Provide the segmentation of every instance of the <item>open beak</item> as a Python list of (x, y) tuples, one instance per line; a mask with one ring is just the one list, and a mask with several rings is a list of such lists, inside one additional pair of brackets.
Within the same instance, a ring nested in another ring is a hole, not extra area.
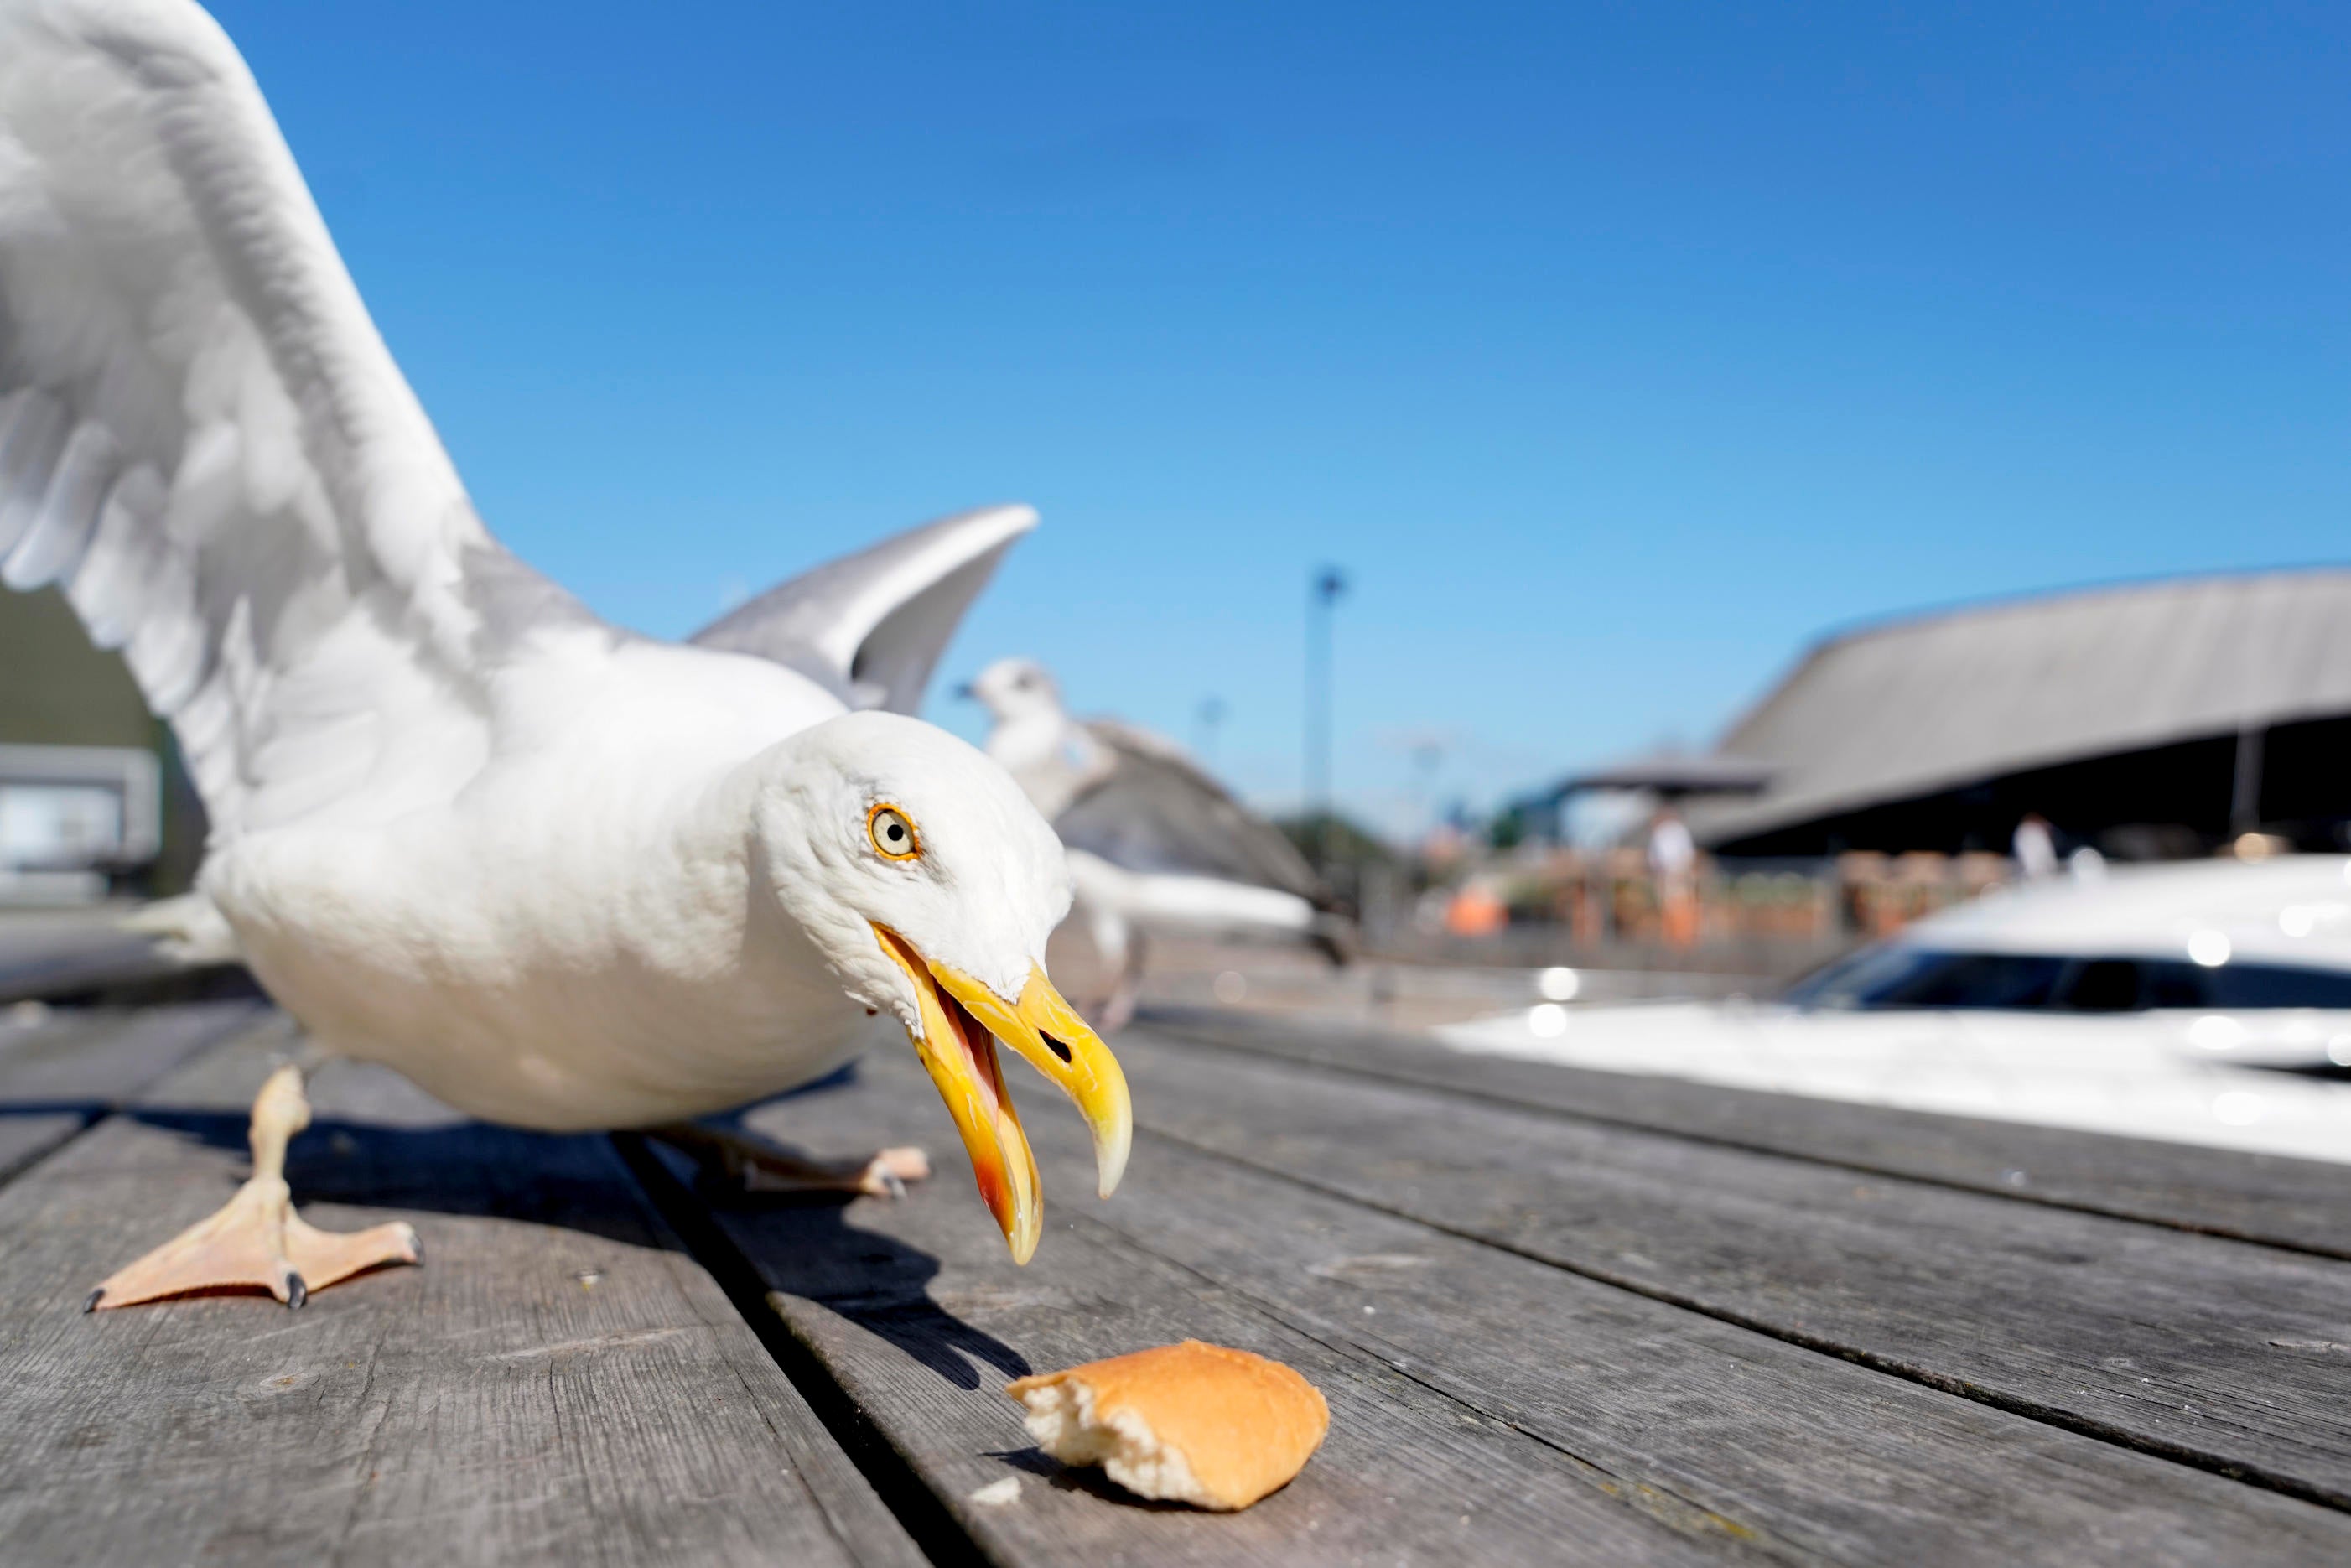
[(1122, 1176), (1132, 1139), (1131, 1104), (1123, 1071), (1106, 1046), (1060, 995), (1040, 967), (1033, 967), (1018, 1001), (1008, 1004), (983, 983), (949, 966), (929, 962), (899, 934), (878, 925), (873, 927), (882, 946), (913, 981), (924, 1027), (913, 1042), (956, 1126), (972, 1161), (980, 1194), (1002, 1229), (1016, 1264), (1030, 1260), (1041, 1233), (1041, 1195), (1035, 1160), (1005, 1086), (995, 1047), (1000, 1039), (1067, 1093), (1085, 1118), (1094, 1142), (1100, 1197), (1110, 1197)]

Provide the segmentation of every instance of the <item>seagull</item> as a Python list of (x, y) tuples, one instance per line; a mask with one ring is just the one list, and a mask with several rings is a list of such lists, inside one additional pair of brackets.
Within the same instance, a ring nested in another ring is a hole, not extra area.
[[(320, 1054), (385, 1063), (471, 1115), (547, 1131), (670, 1126), (805, 1083), (897, 1037), (910, 1043), (942, 1096), (1013, 1258), (1027, 1262), (1042, 1231), (1039, 1176), (996, 1053), (1000, 1040), (1071, 1097), (1092, 1131), (1102, 1195), (1117, 1186), (1132, 1134), (1119, 1063), (1052, 986), (1040, 956), (1072, 894), (1061, 846), (1008, 775), (972, 747), (907, 715), (958, 615), (1034, 515), (1014, 507), (946, 519), (790, 582), (681, 646), (609, 626), (493, 539), (367, 313), (246, 65), (212, 18), (186, 0), (0, 0), (0, 577), (18, 590), (57, 584), (98, 644), (120, 648), (152, 709), (170, 721), (212, 822), (198, 888), (265, 988), (303, 1024)], [(259, 1287), (290, 1306), (352, 1273), (422, 1258), (406, 1223), (337, 1236), (301, 1220), (283, 1176), (286, 1142), (308, 1121), (304, 1062), (273, 1071), (253, 1106), (254, 1176), (222, 1210), (102, 1282), (87, 1306), (110, 1309), (203, 1289)], [(756, 1165), (762, 1156), (705, 1129), (679, 1134)], [(871, 1178), (921, 1174), (913, 1151), (893, 1151)]]
[(1063, 841), (1076, 890), (1074, 919), (1083, 924), (1103, 962), (1119, 976), (1099, 1015), (1103, 1028), (1116, 1030), (1130, 1019), (1141, 988), (1145, 929), (1308, 942), (1336, 963), (1346, 962), (1349, 926), (1330, 892), (1281, 831), (1243, 807), (1171, 740), (1113, 719), (1077, 720), (1066, 711), (1053, 675), (1033, 659), (1008, 658), (990, 664), (961, 693), (984, 704), (993, 720), (987, 752), (1011, 774)]

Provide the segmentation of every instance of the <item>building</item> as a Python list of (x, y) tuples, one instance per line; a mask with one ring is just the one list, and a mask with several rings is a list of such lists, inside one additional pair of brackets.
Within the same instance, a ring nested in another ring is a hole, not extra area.
[(2239, 832), (2261, 828), (2308, 848), (2344, 848), (2351, 821), (2351, 570), (2331, 569), (2161, 580), (2031, 597), (1897, 620), (1829, 636), (1725, 733), (1715, 753), (1769, 780), (1750, 799), (1693, 802), (1688, 817), (1701, 841), (1719, 855), (1813, 856), (1849, 850), (2004, 850), (2021, 816), (2038, 811), (2064, 835), (2127, 859), (2207, 852)]
[(78, 902), (116, 892), (171, 892), (185, 886), (202, 848), (202, 811), (176, 760), (166, 728), (151, 716), (120, 655), (93, 648), (70, 608), (55, 591), (28, 594), (0, 591), (0, 902)]

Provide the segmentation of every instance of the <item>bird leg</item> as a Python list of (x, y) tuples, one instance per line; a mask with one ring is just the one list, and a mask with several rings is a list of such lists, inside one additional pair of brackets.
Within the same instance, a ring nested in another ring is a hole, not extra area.
[(249, 1131), (254, 1173), (223, 1208), (108, 1279), (90, 1295), (84, 1311), (118, 1308), (198, 1291), (249, 1287), (263, 1289), (290, 1308), (301, 1308), (309, 1293), (380, 1264), (421, 1262), (422, 1245), (412, 1225), (395, 1221), (354, 1233), (331, 1233), (314, 1228), (296, 1214), (283, 1171), (287, 1142), (310, 1123), (301, 1071), (290, 1063), (273, 1071), (255, 1100)]
[(1121, 943), (1122, 957), (1113, 988), (1102, 1006), (1100, 1032), (1112, 1033), (1122, 1030), (1131, 1019), (1139, 1000), (1144, 982), (1146, 964), (1145, 939), (1141, 930), (1130, 927), (1123, 932)]
[(1099, 975), (1109, 977), (1109, 986), (1091, 1019), (1100, 1033), (1112, 1033), (1123, 1028), (1131, 1019), (1141, 991), (1145, 962), (1144, 933), (1106, 901), (1080, 893), (1073, 904), (1071, 920), (1082, 916), (1093, 950)]
[(916, 1146), (887, 1147), (866, 1158), (826, 1161), (798, 1155), (747, 1134), (683, 1121), (649, 1129), (650, 1134), (668, 1143), (708, 1167), (715, 1166), (747, 1192), (841, 1192), (896, 1198), (904, 1196), (904, 1183), (926, 1179), (931, 1173), (926, 1154)]

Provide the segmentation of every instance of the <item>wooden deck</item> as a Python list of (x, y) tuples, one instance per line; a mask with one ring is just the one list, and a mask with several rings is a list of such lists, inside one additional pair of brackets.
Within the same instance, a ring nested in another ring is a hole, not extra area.
[[(338, 1228), (404, 1216), (424, 1235), (429, 1261), (321, 1291), (298, 1313), (248, 1295), (83, 1316), (93, 1281), (219, 1203), (245, 1170), (244, 1108), (291, 1029), (257, 1001), (74, 1007), (0, 1026), (0, 1549), (12, 1563), (2351, 1563), (2351, 1169), (1450, 1055), (1405, 1040), (1202, 1013), (1160, 1013), (1121, 1037), (1139, 1129), (1126, 1188), (1097, 1203), (1082, 1128), (1030, 1078), (1025, 1089), (1049, 1197), (1047, 1237), (1029, 1269), (1009, 1265), (926, 1080), (908, 1054), (758, 1110), (752, 1126), (829, 1154), (920, 1140), (941, 1170), (904, 1201), (838, 1205), (726, 1197), (665, 1150), (632, 1137), (541, 1137), (465, 1123), (386, 1072), (330, 1066), (288, 1172), (307, 1212)], [(1252, 1348), (1295, 1364), (1330, 1397), (1331, 1439), (1296, 1484), (1238, 1517), (1144, 1505), (1039, 1455), (999, 1389), (1013, 1375), (1190, 1335)], [(1009, 1476), (1018, 1500), (984, 1507), (971, 1494)]]

